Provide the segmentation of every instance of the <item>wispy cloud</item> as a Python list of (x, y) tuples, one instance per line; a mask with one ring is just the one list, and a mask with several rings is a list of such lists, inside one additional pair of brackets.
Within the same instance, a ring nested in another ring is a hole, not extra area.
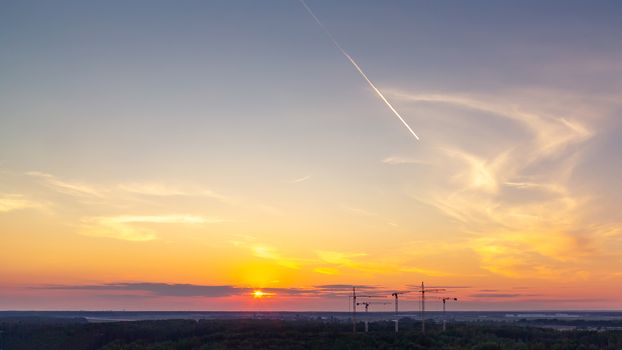
[(435, 277), (441, 277), (456, 276), (461, 275), (462, 277), (465, 273), (459, 273), (459, 274), (451, 272), (444, 271), (417, 267), (403, 267), (399, 269), (399, 270), (403, 272), (413, 272), (421, 275)]
[(0, 212), (8, 212), (23, 209), (41, 209), (47, 207), (47, 204), (42, 202), (30, 199), (23, 195), (19, 194), (14, 194), (0, 193)]
[(381, 221), (390, 226), (397, 227), (400, 226), (393, 220), (375, 212), (361, 208), (354, 207), (349, 205), (341, 204), (340, 208), (348, 212), (365, 217)]
[[(147, 282), (124, 282), (120, 283), (112, 283), (81, 285), (54, 285), (36, 286), (35, 289), (40, 289), (76, 291), (81, 291), (93, 293), (109, 292), (113, 293), (124, 292), (123, 296), (136, 295), (135, 292), (144, 297), (193, 297), (216, 298), (236, 296), (250, 296), (254, 290), (259, 288), (245, 287), (230, 285), (208, 285), (173, 283)], [(313, 288), (260, 288), (268, 296), (307, 297), (322, 294), (322, 290), (317, 290)]]
[[(324, 285), (301, 288), (278, 287), (260, 288), (230, 285), (209, 285), (174, 283), (148, 282), (120, 282), (116, 283), (88, 284), (78, 284), (42, 285), (30, 287), (36, 290), (54, 290), (81, 291), (89, 293), (115, 293), (124, 292), (123, 296), (138, 294), (145, 297), (194, 297), (217, 298), (235, 296), (249, 296), (255, 289), (260, 289), (265, 293), (274, 296), (297, 297), (301, 298), (316, 297), (343, 297), (351, 293), (352, 285)], [(372, 292), (377, 290), (377, 286), (357, 285), (356, 287), (359, 291)]]
[(358, 264), (354, 260), (355, 258), (362, 257), (368, 255), (364, 253), (350, 253), (334, 251), (316, 251), (316, 253), (320, 259), (327, 263), (337, 265), (341, 265), (349, 267), (357, 266)]
[[(208, 216), (202, 212), (210, 207), (210, 212), (224, 212), (218, 208), (226, 208), (237, 201), (231, 197), (222, 195), (214, 191), (200, 187), (171, 185), (167, 183), (146, 181), (142, 182), (107, 184), (92, 183), (63, 179), (48, 173), (33, 171), (24, 174), (4, 173), (13, 183), (19, 183), (24, 191), (29, 190), (31, 195), (11, 194), (0, 194), (0, 212), (29, 208), (46, 209), (56, 218), (78, 223), (75, 232), (86, 236), (111, 238), (135, 242), (156, 240), (165, 225), (204, 225), (220, 223), (228, 221), (215, 214)], [(176, 211), (170, 212), (171, 203), (175, 203)], [(69, 208), (80, 208), (79, 213)]]
[(389, 156), (383, 159), (381, 163), (392, 165), (412, 164), (421, 165), (429, 165), (430, 163), (426, 161), (413, 157), (395, 155), (393, 156)]
[(174, 196), (199, 197), (203, 197), (215, 199), (224, 203), (230, 204), (237, 203), (236, 199), (230, 196), (225, 196), (210, 189), (200, 188), (184, 188), (164, 183), (152, 182), (139, 182), (135, 183), (123, 183), (119, 184), (114, 187), (117, 191), (142, 195), (163, 197)]
[(513, 298), (524, 297), (525, 295), (513, 293), (473, 293), (475, 294), (470, 294), (469, 297), (476, 298)]
[(417, 103), (425, 102), (430, 103), (450, 104), (458, 107), (476, 110), (512, 120), (526, 127), (536, 137), (532, 140), (538, 145), (536, 155), (541, 156), (549, 155), (558, 151), (567, 145), (583, 141), (592, 136), (593, 132), (579, 121), (553, 115), (549, 115), (538, 110), (534, 110), (533, 105), (528, 107), (501, 100), (497, 97), (489, 96), (476, 98), (464, 95), (450, 94), (412, 94), (394, 90), (396, 97), (409, 101)]
[(39, 179), (50, 188), (64, 194), (78, 196), (90, 196), (99, 197), (103, 195), (106, 190), (95, 186), (79, 182), (74, 182), (62, 180), (50, 174), (36, 171), (32, 171), (25, 173), (29, 176)]
[[(352, 289), (353, 285), (349, 284), (325, 284), (323, 285), (317, 285), (313, 287), (317, 289), (319, 290), (330, 291), (351, 291)], [(355, 287), (360, 290), (374, 290), (379, 288), (379, 286), (371, 285), (354, 285), (354, 287)]]
[[(574, 278), (586, 274), (579, 264), (568, 264), (596, 254), (597, 241), (605, 239), (582, 213), (591, 201), (590, 196), (574, 189), (570, 184), (573, 172), (581, 158), (581, 146), (594, 136), (596, 128), (590, 125), (594, 114), (603, 113), (603, 109), (590, 109), (586, 103), (579, 108), (572, 104), (556, 105), (548, 103), (551, 94), (536, 95), (515, 93), (508, 98), (502, 94), (474, 95), (443, 93), (412, 93), (394, 90), (391, 95), (418, 108), (424, 103), (428, 109), (451, 115), (447, 120), (446, 130), (464, 125), (456, 121), (462, 117), (477, 118), (473, 128), (463, 131), (461, 137), (473, 130), (473, 137), (461, 139), (439, 133), (427, 157), (434, 157), (442, 167), (437, 169), (431, 164), (430, 172), (440, 172), (441, 176), (433, 177), (419, 190), (409, 192), (413, 198), (428, 205), (456, 221), (467, 239), (462, 246), (478, 254), (482, 268), (496, 274), (512, 277), (529, 275), (545, 278)], [(497, 130), (487, 122), (491, 118), (509, 122), (513, 127), (506, 130)], [(388, 158), (385, 163), (400, 164), (403, 160)], [(496, 135), (492, 141), (474, 135)], [(559, 274), (560, 268), (567, 274)]]
[(241, 288), (228, 285), (205, 285), (183, 284), (152, 283), (148, 282), (135, 282), (133, 283), (116, 283), (104, 284), (82, 285), (57, 285), (41, 286), (36, 288), (43, 289), (76, 290), (91, 291), (113, 291), (136, 292), (142, 292), (148, 295), (157, 296), (190, 297), (195, 297), (199, 296), (206, 297), (222, 297), (243, 294), (249, 292), (250, 288)]
[(301, 264), (300, 259), (287, 258), (281, 255), (275, 248), (265, 245), (253, 245), (252, 249), (254, 256), (264, 259), (275, 261), (278, 265), (292, 269), (299, 269)]
[(341, 205), (342, 209), (355, 214), (370, 217), (380, 217), (380, 214), (365, 209), (353, 207), (348, 205)]
[(329, 275), (336, 275), (340, 274), (340, 271), (338, 269), (331, 267), (317, 267), (313, 269), (313, 271), (320, 274)]
[(256, 241), (257, 239), (255, 236), (243, 234), (234, 234), (232, 239), (229, 242), (234, 245), (234, 246), (239, 247), (245, 246), (251, 243)]
[(320, 264), (331, 265), (337, 269), (347, 269), (355, 271), (358, 271), (369, 274), (387, 274), (396, 273), (399, 267), (392, 263), (369, 258), (367, 253), (359, 252), (346, 252), (322, 250), (318, 250), (314, 252), (320, 260)]
[(435, 288), (450, 289), (448, 290), (455, 289), (468, 289), (473, 288), (472, 286), (458, 285), (431, 285), (426, 287), (431, 288)]
[(107, 217), (98, 217), (83, 219), (84, 223), (80, 233), (89, 236), (111, 238), (130, 241), (148, 241), (157, 239), (156, 231), (151, 228), (141, 226), (141, 224), (174, 224), (195, 225), (221, 223), (224, 220), (209, 217), (192, 215), (181, 215), (126, 215)]
[(312, 175), (307, 175), (302, 177), (294, 179), (287, 181), (290, 183), (300, 183), (308, 180), (312, 178)]
[(166, 215), (136, 216), (124, 215), (122, 216), (104, 218), (105, 222), (124, 223), (169, 223), (192, 224), (219, 223), (223, 222), (224, 220), (216, 218), (211, 218), (202, 216), (190, 215)]
[(164, 183), (148, 181), (143, 182), (121, 183), (110, 185), (91, 184), (83, 182), (63, 180), (51, 174), (35, 171), (26, 172), (27, 175), (40, 180), (46, 186), (51, 189), (64, 194), (83, 197), (88, 196), (113, 200), (118, 199), (121, 195), (126, 201), (128, 195), (138, 195), (160, 197), (185, 196), (192, 197), (203, 197), (215, 199), (224, 203), (230, 204), (236, 201), (234, 198), (220, 194), (212, 190), (198, 187), (182, 187)]
[(381, 286), (371, 285), (358, 284), (354, 285), (346, 284), (327, 284), (325, 285), (319, 285), (313, 286), (313, 290), (320, 295), (324, 296), (328, 296), (343, 297), (351, 295), (354, 286), (359, 293), (364, 293), (369, 295), (373, 294), (374, 295), (378, 294), (379, 295), (382, 293)]

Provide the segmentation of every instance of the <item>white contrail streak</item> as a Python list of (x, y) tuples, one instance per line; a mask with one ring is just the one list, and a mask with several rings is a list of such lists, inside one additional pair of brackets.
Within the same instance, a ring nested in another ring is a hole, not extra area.
[(339, 50), (352, 64), (369, 85), (377, 94), (382, 100), (399, 119), (412, 135), (418, 140), (420, 140), (416, 133), (412, 129), (402, 117), (398, 112), (384, 96), (378, 88), (371, 81), (360, 67), (355, 61), (343, 48), (337, 41), (330, 31), (328, 30), (307, 5), (304, 0), (300, 0), (301, 3), (309, 14), (310, 14), (315, 21), (322, 29), (331, 40), (332, 42)]

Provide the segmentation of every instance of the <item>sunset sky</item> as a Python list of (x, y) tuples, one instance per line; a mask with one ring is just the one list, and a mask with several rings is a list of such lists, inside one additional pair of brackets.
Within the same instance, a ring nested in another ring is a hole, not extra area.
[[(459, 310), (622, 309), (622, 3), (615, 1), (347, 1), (307, 0), (307, 4), (422, 139), (417, 142), (296, 0), (124, 1), (8, 1), (0, 3), (0, 309), (189, 310), (347, 310), (350, 285), (387, 298), (393, 290), (411, 290), (421, 283), (448, 288), (447, 295), (461, 299), (450, 308)], [(417, 310), (415, 293), (404, 297), (403, 310)], [(391, 310), (392, 305), (379, 305), (372, 311)], [(431, 300), (429, 309), (439, 309), (441, 303)]]

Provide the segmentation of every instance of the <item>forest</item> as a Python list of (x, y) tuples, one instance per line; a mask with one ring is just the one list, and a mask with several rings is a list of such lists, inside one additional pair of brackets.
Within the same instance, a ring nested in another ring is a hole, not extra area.
[(393, 323), (389, 321), (370, 322), (369, 333), (362, 332), (364, 328), (361, 322), (358, 333), (353, 335), (351, 323), (321, 320), (273, 320), (249, 319), (227, 320), (172, 320), (90, 323), (83, 319), (7, 318), (0, 321), (0, 350), (73, 349), (134, 350), (151, 349), (314, 349), (413, 349), (478, 350), (523, 350), (622, 349), (622, 330), (597, 331), (593, 330), (560, 331), (546, 328), (497, 322), (483, 323), (451, 323), (444, 333), (438, 324), (429, 323), (426, 334), (420, 332), (420, 321), (411, 319), (401, 319), (399, 334), (394, 333)]

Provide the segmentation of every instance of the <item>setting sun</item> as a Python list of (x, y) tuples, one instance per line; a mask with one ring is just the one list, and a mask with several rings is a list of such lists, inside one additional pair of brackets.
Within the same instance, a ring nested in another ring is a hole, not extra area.
[(276, 293), (265, 292), (261, 290), (254, 290), (251, 294), (253, 297), (254, 298), (258, 299), (268, 297), (274, 296), (275, 294)]

